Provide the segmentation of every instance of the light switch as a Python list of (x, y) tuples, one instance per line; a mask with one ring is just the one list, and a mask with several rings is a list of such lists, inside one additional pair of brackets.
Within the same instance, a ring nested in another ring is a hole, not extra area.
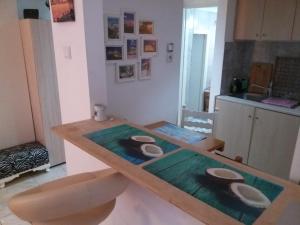
[(71, 46), (65, 46), (64, 49), (64, 57), (67, 59), (72, 59), (72, 53)]

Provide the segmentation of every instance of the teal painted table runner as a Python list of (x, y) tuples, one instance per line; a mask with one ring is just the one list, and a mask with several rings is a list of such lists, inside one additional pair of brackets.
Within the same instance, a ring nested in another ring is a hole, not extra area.
[(247, 225), (253, 224), (257, 218), (261, 215), (264, 210), (251, 207), (244, 204), (229, 191), (228, 186), (218, 184), (208, 178), (205, 174), (205, 170), (208, 168), (224, 168), (231, 169), (241, 174), (245, 179), (245, 183), (254, 187), (261, 191), (273, 202), (283, 189), (281, 186), (272, 183), (244, 172), (238, 170), (198, 153), (188, 150), (182, 150), (150, 164), (144, 167), (144, 169), (165, 181), (171, 184), (214, 208)]
[(98, 131), (84, 135), (85, 137), (101, 146), (114, 153), (122, 158), (127, 160), (136, 165), (138, 165), (151, 159), (151, 158), (147, 157), (136, 151), (127, 146), (122, 145), (121, 141), (124, 140), (129, 139), (131, 136), (144, 135), (153, 137), (156, 141), (156, 145), (160, 146), (165, 153), (173, 151), (179, 148), (179, 146), (175, 145), (156, 136), (141, 130), (125, 124)]

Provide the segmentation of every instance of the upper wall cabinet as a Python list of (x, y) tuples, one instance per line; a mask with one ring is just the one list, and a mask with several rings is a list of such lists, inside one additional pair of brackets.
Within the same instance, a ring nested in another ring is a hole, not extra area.
[(292, 40), (299, 41), (300, 41), (300, 0), (297, 0), (297, 5), (295, 19), (293, 31)]
[(238, 3), (237, 9), (236, 26), (235, 35), (235, 39), (240, 40), (255, 40), (260, 38), (261, 29), (263, 18), (265, 0), (239, 0)]
[(266, 0), (262, 30), (261, 40), (280, 41), (291, 40), (292, 33), (295, 13), (296, 4), (297, 0)]
[(239, 0), (238, 2), (236, 22), (236, 29), (235, 38), (238, 40), (259, 40), (280, 41), (284, 41), (291, 40), (295, 15), (295, 11), (297, 0), (286, 0), (282, 1), (280, 0)]

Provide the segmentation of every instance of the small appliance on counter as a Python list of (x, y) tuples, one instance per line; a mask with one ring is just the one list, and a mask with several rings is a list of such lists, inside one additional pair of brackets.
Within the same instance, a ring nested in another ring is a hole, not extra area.
[(100, 104), (95, 104), (94, 107), (94, 120), (99, 122), (107, 120), (107, 117), (105, 113), (105, 106)]

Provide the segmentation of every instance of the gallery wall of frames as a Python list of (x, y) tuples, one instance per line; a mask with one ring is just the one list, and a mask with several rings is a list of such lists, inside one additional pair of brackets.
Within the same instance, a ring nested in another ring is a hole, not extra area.
[(107, 64), (112, 64), (115, 66), (116, 74), (116, 82), (121, 83), (130, 81), (151, 79), (152, 63), (152, 58), (158, 55), (158, 41), (155, 35), (155, 25), (153, 20), (138, 18), (136, 12), (125, 10), (127, 11), (121, 11), (120, 14), (105, 14), (104, 22), (105, 32), (105, 55)]

